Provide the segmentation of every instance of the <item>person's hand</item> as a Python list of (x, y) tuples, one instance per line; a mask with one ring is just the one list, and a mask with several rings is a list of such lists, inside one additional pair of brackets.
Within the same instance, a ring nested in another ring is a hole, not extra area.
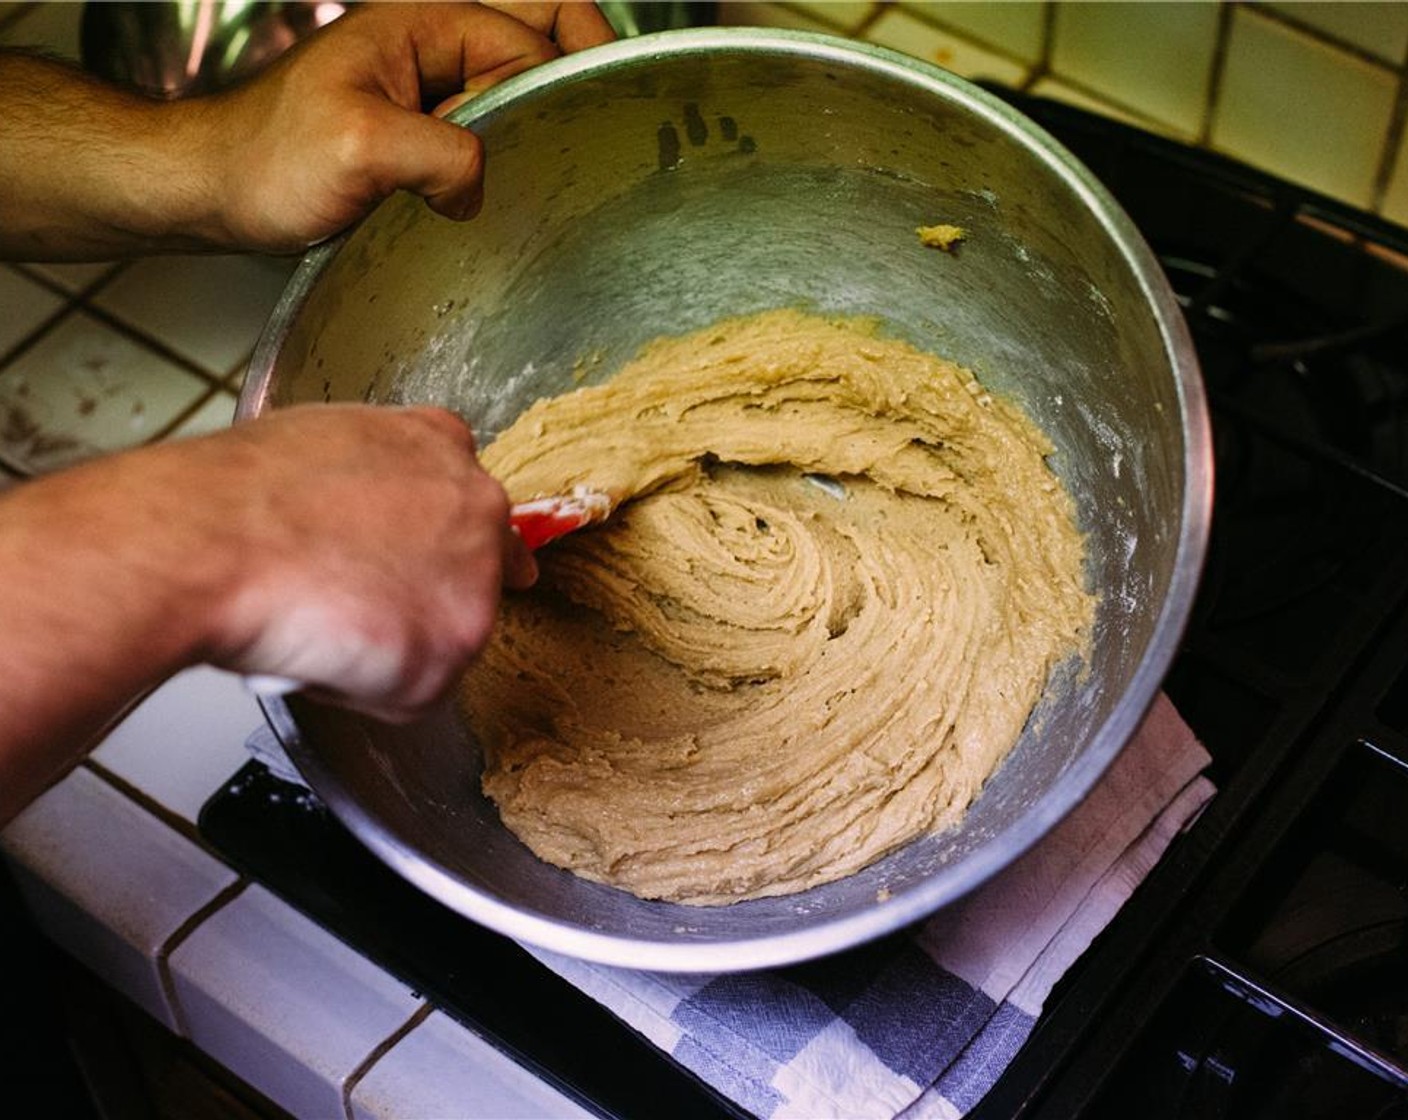
[(287, 53), (250, 84), (203, 103), (203, 132), (216, 147), (209, 170), (211, 190), (224, 192), (223, 216), (231, 244), (272, 251), (298, 251), (344, 228), (398, 188), (421, 194), (436, 212), (459, 220), (476, 214), (482, 197), (483, 159), (480, 143), (472, 133), (439, 117), (463, 99), (555, 56), (612, 40), (611, 28), (593, 3), (433, 4), (370, 4), (356, 8)]
[(437, 212), (456, 218), (472, 216), (480, 198), (483, 156), (476, 136), (431, 114), (541, 61), (613, 39), (610, 26), (593, 3), (456, 4), (369, 3), (360, 5), (292, 48), (248, 83), (217, 95), (163, 103), (50, 59), (0, 47), (0, 256), (31, 261), (98, 260), (143, 253), (215, 249), (297, 252), (349, 225), (398, 188), (420, 193)]
[(215, 541), (233, 541), (240, 555), (239, 574), (209, 605), (206, 659), (239, 672), (285, 676), (306, 684), (315, 696), (392, 721), (413, 718), (446, 692), (490, 636), (501, 586), (526, 587), (536, 578), (536, 565), (508, 523), (508, 501), (501, 487), (476, 464), (470, 431), (460, 420), (439, 409), (317, 406), (282, 410), (173, 452), (181, 472), (203, 491), (199, 506), (219, 523), (206, 526)]
[(508, 523), (508, 501), (501, 487), (478, 466), (467, 426), (438, 409), (331, 405), (293, 407), (213, 435), (159, 444), (102, 458), (22, 484), (0, 496), (0, 782), (0, 825), (78, 758), (126, 705), (182, 668), (205, 662), (243, 673), (294, 677), (324, 699), (395, 722), (415, 717), (447, 693), (490, 635), (501, 586), (526, 587), (536, 578), (536, 565)]
[(404, 720), (419, 714), (448, 691), (491, 632), (501, 586), (526, 587), (536, 578), (536, 565), (509, 523), (505, 491), (477, 463), (468, 426), (442, 409), (353, 405), (291, 407), (213, 435), (156, 445), (103, 458), (23, 484), (0, 498), (0, 611), (7, 639), (0, 646), (0, 753), (51, 740), (76, 746), (132, 697), (187, 665), (205, 662), (247, 674), (273, 674), (306, 682), (317, 695), (385, 719)]

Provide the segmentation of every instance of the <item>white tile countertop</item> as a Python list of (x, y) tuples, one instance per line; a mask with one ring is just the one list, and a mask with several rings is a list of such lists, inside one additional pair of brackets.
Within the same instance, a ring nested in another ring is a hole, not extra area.
[(264, 718), (239, 678), (207, 667), (179, 674), (139, 705), (79, 767), (45, 793), (0, 834), (0, 846), (36, 924), (47, 937), (147, 1013), (295, 1117), (351, 1120), (586, 1117), (585, 1111), (259, 885), (244, 879), (202, 844), (195, 825), (200, 806), (249, 759), (244, 739)]

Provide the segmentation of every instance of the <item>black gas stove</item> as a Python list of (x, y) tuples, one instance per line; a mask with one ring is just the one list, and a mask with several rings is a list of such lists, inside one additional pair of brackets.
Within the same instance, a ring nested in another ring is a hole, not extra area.
[[(1192, 620), (1164, 688), (1213, 756), (1210, 775), (1221, 791), (1057, 988), (1028, 1043), (973, 1115), (985, 1118), (1408, 1117), (1408, 232), (1235, 164), (1061, 105), (1002, 93), (1069, 147), (1118, 198), (1160, 257), (1190, 321), (1211, 399), (1217, 476), (1210, 552)], [(738, 1116), (742, 1113), (510, 942), (447, 911), (385, 869), (319, 808), (252, 763), (205, 806), (200, 830), (226, 858), (583, 1104), (608, 1116)]]

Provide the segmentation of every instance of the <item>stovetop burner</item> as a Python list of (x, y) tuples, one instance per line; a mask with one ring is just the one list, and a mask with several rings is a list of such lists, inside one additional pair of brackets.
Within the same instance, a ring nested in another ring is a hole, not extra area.
[(1408, 834), (1401, 828), (1408, 819), (1408, 765), (1381, 751), (1360, 743), (1347, 754), (1290, 835), (1277, 848), (1251, 886), (1246, 900), (1231, 916), (1221, 941), (1276, 987), (1318, 1012), (1391, 1062), (1408, 1064)]
[(980, 1116), (1319, 1117), (1408, 1115), (1408, 1054), (1403, 1051), (1407, 861), (1395, 835), (1408, 815), (1408, 775), (1403, 727), (1386, 727), (1375, 710), (1408, 654), (1408, 349), (1408, 272), (1365, 245), (1405, 252), (1404, 233), (1234, 164), (1058, 107), (1027, 106), (1105, 180), (1154, 246), (1183, 305), (1204, 370), (1213, 415), (1216, 491), (1210, 549), (1194, 615), (1165, 689), (1211, 751), (1219, 796), (1067, 980), (1022, 1054), (979, 1109)]
[[(1230, 162), (1064, 106), (997, 91), (1057, 136), (1113, 191), (1158, 254), (1190, 322), (1212, 404), (1216, 489), (1210, 550), (1192, 619), (1164, 688), (1211, 753), (1218, 794), (1054, 992), (1029, 1041), (974, 1113), (975, 1117), (1408, 1118), (1408, 270), (1408, 233)], [(207, 803), (200, 829), (227, 858), (560, 1088), (605, 1116), (650, 1114), (668, 1099), (672, 1116), (739, 1116), (740, 1112), (514, 945), (445, 910), (382, 867), (319, 806), (302, 805), (255, 762)], [(550, 1018), (523, 1012), (547, 1004), (557, 1009)]]
[(1091, 1120), (1122, 1120), (1133, 1115), (1150, 1120), (1315, 1120), (1332, 1117), (1393, 1120), (1408, 1118), (1408, 1104), (1401, 1084), (1351, 1040), (1209, 960), (1197, 960), (1148, 1031), (1157, 1043), (1144, 1040), (1138, 1058), (1116, 1073), (1084, 1115)]

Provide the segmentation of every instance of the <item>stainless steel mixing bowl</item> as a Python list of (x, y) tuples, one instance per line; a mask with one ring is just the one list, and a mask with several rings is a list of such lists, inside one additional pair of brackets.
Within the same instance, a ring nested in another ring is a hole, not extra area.
[[(1058, 446), (1052, 462), (1074, 496), (1089, 543), (1089, 583), (1101, 595), (1088, 669), (1058, 672), (1020, 742), (957, 828), (918, 840), (852, 877), (798, 895), (703, 909), (642, 900), (541, 863), (507, 832), (479, 790), (480, 758), (471, 732), (449, 708), (415, 727), (391, 728), (291, 697), (268, 712), (309, 783), (370, 850), (452, 909), (521, 940), (607, 963), (668, 970), (723, 970), (792, 962), (856, 944), (930, 914), (1008, 864), (1077, 804), (1132, 734), (1167, 670), (1194, 594), (1210, 515), (1211, 465), (1205, 404), (1186, 328), (1157, 263), (1125, 215), (1086, 171), (1049, 136), (980, 89), (925, 64), (879, 49), (801, 33), (707, 28), (648, 36), (561, 59), (504, 84), (461, 108), (456, 119), (480, 133), (488, 155), (487, 206), (464, 226), (436, 218), (416, 198), (394, 198), (352, 232), (311, 252), (293, 278), (261, 340), (239, 404), (242, 418), (310, 399), (441, 403), (462, 413), (486, 443), (535, 398), (606, 378), (647, 339), (780, 305), (882, 317), (896, 336), (973, 367), (990, 387), (1019, 399)], [(954, 254), (921, 247), (915, 227), (944, 222), (969, 231)]]

